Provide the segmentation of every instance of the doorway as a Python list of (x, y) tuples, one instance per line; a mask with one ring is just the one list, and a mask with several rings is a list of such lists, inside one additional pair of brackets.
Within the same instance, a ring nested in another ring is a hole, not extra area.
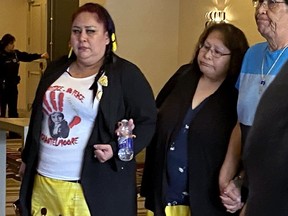
[[(28, 44), (27, 48), (29, 53), (42, 53), (46, 52), (47, 30), (47, 5), (46, 0), (36, 0), (34, 1), (28, 1), (28, 40)], [(27, 64), (27, 73), (26, 92), (27, 110), (30, 111), (37, 87), (40, 80), (42, 74), (47, 64), (45, 59), (38, 59)]]
[(46, 60), (40, 59), (27, 64), (27, 85), (26, 89), (27, 95), (27, 109), (30, 113), (38, 84), (43, 73), (47, 65), (51, 61), (55, 60), (64, 55), (67, 55), (69, 50), (68, 46), (69, 44), (70, 35), (71, 17), (73, 13), (79, 6), (79, 0), (37, 0), (33, 1), (28, 1), (29, 6), (28, 13), (28, 51), (34, 53), (43, 53), (47, 51), (49, 54), (50, 58), (47, 63)]

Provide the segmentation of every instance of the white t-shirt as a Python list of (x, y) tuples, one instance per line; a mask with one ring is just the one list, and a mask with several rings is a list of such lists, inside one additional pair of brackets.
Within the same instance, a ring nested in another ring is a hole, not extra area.
[[(40, 156), (37, 170), (41, 175), (56, 179), (67, 180), (79, 180), (81, 172), (84, 151), (91, 133), (98, 110), (99, 102), (100, 98), (93, 98), (93, 90), (88, 90), (95, 80), (95, 75), (84, 78), (73, 78), (66, 71), (62, 76), (53, 83), (47, 90), (43, 99), (43, 112), (44, 116), (42, 122), (42, 127), (40, 139)], [(98, 93), (102, 91), (102, 87), (98, 82)]]

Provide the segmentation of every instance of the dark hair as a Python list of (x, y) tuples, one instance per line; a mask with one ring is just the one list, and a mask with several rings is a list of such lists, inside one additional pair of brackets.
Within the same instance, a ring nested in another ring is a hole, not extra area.
[(15, 37), (13, 35), (9, 34), (5, 34), (2, 38), (0, 42), (0, 50), (4, 50), (7, 45), (11, 43), (15, 42)]
[(249, 46), (247, 39), (244, 33), (238, 28), (231, 24), (225, 23), (221, 23), (219, 24), (213, 24), (207, 27), (201, 35), (198, 42), (196, 46), (196, 50), (195, 55), (192, 61), (193, 64), (197, 66), (200, 71), (197, 61), (197, 58), (199, 53), (200, 47), (200, 45), (204, 43), (207, 38), (212, 32), (217, 31), (221, 33), (223, 38), (223, 42), (226, 47), (230, 50), (231, 54), (230, 64), (228, 69), (227, 78), (233, 79), (230, 81), (236, 82), (237, 79), (240, 72), (243, 59), (244, 56)]
[[(113, 49), (112, 42), (112, 37), (111, 39), (112, 34), (116, 32), (114, 23), (110, 15), (106, 9), (102, 6), (100, 4), (94, 3), (86, 3), (78, 8), (78, 9), (72, 16), (72, 22), (75, 20), (78, 15), (84, 12), (88, 12), (95, 15), (96, 18), (98, 22), (103, 23), (105, 30), (108, 32), (110, 40), (109, 44), (106, 45), (105, 56), (103, 64), (100, 69), (95, 78), (95, 80), (91, 87), (89, 89), (93, 89), (93, 98), (95, 98), (98, 87), (97, 82), (98, 80), (102, 75), (105, 71), (106, 65), (111, 62), (113, 62), (113, 56), (112, 47)], [(116, 35), (114, 41), (116, 42)], [(75, 55), (74, 53), (74, 57), (75, 59)]]
[(87, 12), (94, 14), (95, 14), (98, 22), (103, 23), (105, 29), (108, 33), (109, 34), (110, 42), (106, 47), (106, 56), (111, 54), (112, 50), (112, 44), (111, 37), (114, 32), (115, 35), (115, 26), (113, 21), (110, 15), (106, 9), (102, 6), (100, 4), (94, 3), (86, 3), (78, 8), (78, 9), (72, 16), (72, 23), (75, 19), (80, 13)]

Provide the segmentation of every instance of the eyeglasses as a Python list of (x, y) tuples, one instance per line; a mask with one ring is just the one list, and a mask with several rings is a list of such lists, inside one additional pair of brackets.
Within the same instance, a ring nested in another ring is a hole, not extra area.
[(198, 51), (203, 52), (208, 53), (206, 52), (210, 51), (212, 56), (215, 58), (219, 58), (223, 56), (230, 55), (232, 54), (230, 53), (223, 53), (220, 51), (216, 49), (212, 49), (212, 46), (208, 44), (207, 44), (203, 43), (205, 44), (200, 44), (200, 50)]
[(255, 2), (255, 6), (257, 10), (258, 9), (262, 6), (265, 8), (267, 8), (267, 7), (271, 10), (275, 8), (278, 4), (283, 3), (287, 3), (285, 2), (280, 2), (273, 0), (258, 0), (259, 1)]

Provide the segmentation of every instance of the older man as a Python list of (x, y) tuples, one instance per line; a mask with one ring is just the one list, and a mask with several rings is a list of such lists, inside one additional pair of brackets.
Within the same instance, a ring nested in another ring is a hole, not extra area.
[[(241, 162), (241, 153), (242, 149), (241, 142), (244, 144), (251, 127), (254, 123), (254, 116), (260, 100), (267, 88), (274, 79), (288, 58), (288, 30), (287, 26), (288, 18), (288, 0), (283, 1), (265, 0), (258, 0), (255, 13), (255, 17), (259, 33), (266, 39), (266, 42), (256, 44), (249, 49), (245, 56), (238, 82), (239, 95), (238, 102), (238, 118), (239, 124), (235, 127), (231, 137), (228, 152), (220, 173), (219, 180), (222, 202), (229, 212), (234, 212), (242, 207), (239, 191), (235, 186), (233, 178), (238, 175), (239, 169)], [(253, 196), (249, 185), (249, 197)], [(253, 214), (257, 216), (262, 214)], [(276, 104), (272, 100), (271, 103)]]

